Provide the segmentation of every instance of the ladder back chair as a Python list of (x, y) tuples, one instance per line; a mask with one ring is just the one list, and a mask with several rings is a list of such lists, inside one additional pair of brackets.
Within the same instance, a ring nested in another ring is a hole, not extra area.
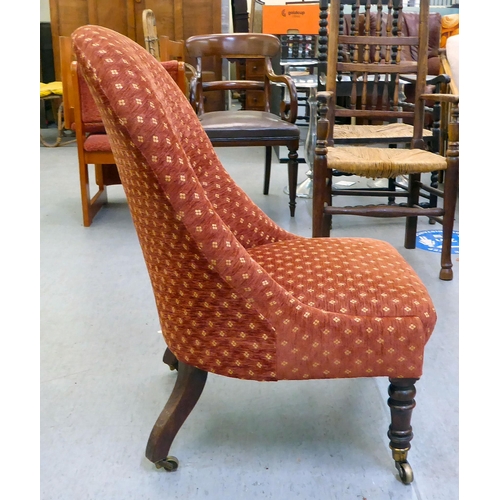
[[(365, 117), (361, 119), (339, 119), (334, 127), (335, 141), (336, 145), (386, 145), (390, 147), (406, 147), (411, 143), (413, 136), (413, 126), (396, 118), (383, 121), (378, 117)], [(379, 31), (383, 32), (387, 30), (387, 14), (383, 12), (380, 17), (377, 12), (370, 12), (369, 16), (360, 15), (358, 20), (349, 13), (344, 14), (342, 27), (345, 34), (356, 31), (361, 36), (366, 33), (373, 34)], [(325, 90), (327, 67), (328, 37), (328, 18), (329, 0), (320, 0), (319, 44), (321, 75), (319, 89)], [(422, 137), (426, 144), (426, 148), (435, 151), (439, 151), (440, 133), (439, 123), (440, 109), (440, 104), (436, 103), (435, 108), (426, 107), (426, 112), (433, 117), (432, 127), (424, 128)], [(350, 77), (344, 77), (338, 82), (336, 90), (337, 101), (346, 101), (348, 106), (349, 99), (357, 94)], [(412, 107), (412, 103), (406, 102), (405, 88), (414, 85), (414, 79), (407, 75), (408, 80), (401, 79), (399, 83), (398, 105), (402, 108)], [(385, 192), (388, 188), (391, 192), (401, 188), (406, 192), (407, 186), (390, 177), (387, 181), (387, 188), (365, 188), (370, 196), (376, 196), (379, 189)], [(448, 83), (449, 79), (446, 75), (429, 75), (425, 84), (431, 88), (439, 88), (444, 84)], [(375, 109), (379, 106), (387, 105), (375, 92), (366, 96), (366, 105)], [(349, 195), (349, 190), (344, 188), (337, 188), (333, 182), (332, 187), (332, 194), (342, 196)], [(424, 193), (429, 205), (436, 206), (438, 198), (434, 195)], [(352, 176), (352, 174), (335, 170), (331, 172), (334, 177)], [(431, 183), (432, 187), (437, 187), (437, 173), (433, 173)], [(433, 26), (441, 19), (440, 14), (436, 14), (433, 20)], [(393, 204), (396, 198), (391, 194), (388, 201)], [(411, 53), (404, 53), (403, 58), (411, 59)], [(373, 49), (368, 57), (368, 61), (372, 59), (374, 55)], [(406, 22), (402, 20), (403, 28)]]
[[(276, 75), (272, 67), (271, 59), (279, 54), (281, 47), (279, 39), (273, 35), (254, 33), (234, 33), (226, 34), (197, 35), (186, 40), (186, 55), (196, 59), (196, 77), (191, 80), (191, 101), (208, 136), (215, 147), (264, 146), (265, 150), (264, 194), (268, 194), (269, 190), (273, 147), (285, 145), (288, 149), (289, 204), (291, 217), (295, 215), (298, 168), (298, 154), (300, 131), (295, 122), (297, 115), (297, 92), (293, 81), (288, 75)], [(247, 61), (245, 79), (238, 79), (203, 81), (203, 63), (214, 56), (237, 63)], [(215, 91), (241, 92), (246, 94), (246, 100), (256, 104), (254, 109), (248, 109), (213, 111), (205, 112), (204, 102), (208, 94)], [(284, 85), (287, 89), (290, 102), (280, 102), (279, 116), (271, 111), (271, 83)]]
[(388, 435), (393, 457), (401, 479), (407, 485), (414, 479), (407, 457), (412, 438), (411, 415), (415, 402), (415, 383), (422, 374), (424, 349), (438, 319), (431, 299), (418, 275), (389, 243), (369, 238), (309, 238), (297, 236), (279, 227), (256, 206), (225, 170), (188, 100), (154, 57), (133, 41), (105, 27), (83, 26), (72, 34), (77, 59), (102, 115), (125, 190), (155, 296), (162, 333), (167, 345), (163, 360), (178, 371), (175, 387), (151, 432), (146, 448), (147, 459), (170, 472), (178, 468), (178, 461), (169, 453), (173, 440), (200, 397), (209, 372), (228, 377), (258, 381), (299, 380), (389, 376), (389, 401), (391, 420)]
[[(447, 94), (426, 93), (429, 0), (420, 1), (419, 36), (404, 36), (402, 32), (402, 0), (331, 0), (329, 18), (339, 21), (331, 24), (329, 32), (326, 83), (326, 91), (318, 93), (319, 109), (318, 138), (313, 173), (313, 237), (326, 237), (330, 235), (333, 215), (345, 214), (376, 217), (406, 217), (405, 248), (416, 248), (417, 220), (419, 216), (428, 217), (443, 225), (440, 280), (453, 279), (451, 249), (458, 185), (458, 97)], [(336, 133), (337, 121), (344, 119), (389, 122), (409, 120), (412, 132), (409, 148), (370, 147), (364, 144), (346, 146)], [(357, 199), (374, 195), (370, 190), (351, 189), (339, 191), (332, 189), (334, 172), (343, 172), (367, 178), (380, 178), (393, 179), (403, 175), (408, 177), (408, 186), (404, 191), (379, 190), (376, 195), (405, 197), (405, 202), (401, 204), (342, 206), (338, 199), (349, 195)], [(425, 101), (450, 103), (453, 111), (448, 130), (450, 138), (445, 156), (427, 150), (424, 135)], [(409, 109), (403, 109), (399, 100), (399, 84), (403, 81), (415, 81), (415, 104)], [(348, 107), (335, 106), (335, 97), (343, 79), (352, 82)], [(439, 189), (422, 180), (422, 175), (430, 175), (434, 172), (444, 172), (443, 189)], [(422, 193), (428, 193), (440, 200), (435, 206), (424, 206), (421, 202)], [(374, 14), (374, 28), (370, 34), (360, 33), (362, 24)], [(346, 13), (349, 13), (350, 30), (346, 33)], [(415, 50), (416, 60), (403, 56)]]

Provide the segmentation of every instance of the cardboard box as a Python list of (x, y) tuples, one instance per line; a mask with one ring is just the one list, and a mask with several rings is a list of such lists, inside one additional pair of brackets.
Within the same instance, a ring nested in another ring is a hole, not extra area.
[(263, 5), (263, 25), (262, 32), (276, 35), (287, 34), (318, 34), (319, 28), (319, 4), (294, 4), (290, 5)]

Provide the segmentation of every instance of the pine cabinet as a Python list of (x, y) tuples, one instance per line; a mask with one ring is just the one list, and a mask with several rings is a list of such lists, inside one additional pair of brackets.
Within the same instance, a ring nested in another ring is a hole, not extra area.
[[(93, 24), (107, 27), (129, 37), (144, 47), (144, 36), (142, 24), (142, 13), (144, 9), (152, 9), (155, 15), (158, 35), (165, 35), (175, 40), (185, 40), (193, 35), (200, 34), (218, 33), (222, 32), (221, 21), (221, 0), (70, 0), (50, 0), (50, 11), (56, 80), (60, 80), (59, 36), (68, 36), (78, 27), (89, 24)], [(217, 74), (221, 71), (214, 62), (214, 70)]]

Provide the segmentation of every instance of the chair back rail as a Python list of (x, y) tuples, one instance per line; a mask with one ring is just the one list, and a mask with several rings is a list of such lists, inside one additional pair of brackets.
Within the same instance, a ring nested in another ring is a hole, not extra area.
[[(415, 105), (408, 109), (401, 100), (401, 85), (407, 83), (405, 77), (412, 78), (416, 86), (416, 95), (422, 94), (425, 89), (427, 73), (428, 27), (429, 6), (427, 0), (421, 1), (419, 23), (420, 28), (418, 36), (406, 36), (402, 27), (404, 20), (402, 13), (403, 9), (401, 0), (375, 0), (371, 2), (360, 0), (331, 0), (328, 18), (339, 22), (330, 22), (330, 32), (328, 38), (326, 90), (339, 94), (347, 87), (347, 104), (332, 110), (330, 118), (344, 118), (359, 119), (363, 123), (370, 123), (374, 120), (394, 122), (403, 120), (414, 124), (414, 142), (421, 142), (425, 110), (423, 101), (417, 100)], [(417, 50), (418, 56), (416, 61), (404, 55)], [(329, 138), (331, 143), (334, 132), (332, 125)]]

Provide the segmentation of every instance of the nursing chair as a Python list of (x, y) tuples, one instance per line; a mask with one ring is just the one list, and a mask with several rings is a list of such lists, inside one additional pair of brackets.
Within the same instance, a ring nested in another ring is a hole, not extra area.
[[(226, 34), (197, 35), (186, 40), (186, 55), (196, 59), (196, 77), (191, 80), (191, 100), (205, 131), (215, 147), (265, 146), (264, 194), (268, 195), (269, 191), (273, 146), (286, 146), (288, 150), (288, 171), (290, 216), (295, 215), (298, 168), (298, 154), (300, 131), (295, 122), (297, 115), (297, 92), (293, 81), (289, 75), (276, 75), (273, 70), (271, 58), (280, 54), (281, 46), (279, 39), (273, 35), (253, 33), (234, 33)], [(243, 93), (245, 102), (244, 109), (237, 110), (205, 111), (205, 101), (210, 93), (225, 91)], [(204, 81), (204, 63), (215, 56), (237, 64), (236, 79)], [(271, 84), (278, 84), (287, 91), (282, 94), (289, 96), (289, 102), (282, 100), (279, 107), (280, 116), (271, 111)]]
[[(318, 94), (319, 108), (318, 138), (313, 173), (313, 237), (329, 237), (332, 224), (332, 216), (342, 214), (377, 217), (406, 217), (405, 248), (415, 248), (418, 216), (428, 217), (443, 225), (440, 280), (452, 280), (451, 244), (455, 213), (458, 182), (458, 97), (448, 94), (426, 93), (429, 0), (420, 1), (420, 27), (418, 36), (403, 36), (401, 28), (402, 16), (402, 2), (395, 0), (384, 7), (385, 1), (331, 0), (329, 18), (339, 20), (329, 27), (326, 91)], [(338, 140), (337, 121), (348, 118), (357, 121), (377, 119), (383, 122), (406, 121), (411, 123), (412, 134), (409, 148), (370, 147), (362, 144), (347, 146)], [(375, 195), (369, 190), (356, 189), (334, 190), (332, 178), (335, 172), (344, 172), (362, 177), (394, 179), (403, 175), (408, 177), (408, 187), (402, 191), (378, 190), (376, 195), (404, 197), (405, 202), (400, 204), (362, 204), (355, 206), (343, 206), (339, 199), (350, 196), (359, 203), (360, 197)], [(425, 101), (448, 102), (454, 111), (448, 127), (450, 142), (445, 156), (427, 150), (424, 134)], [(415, 105), (408, 109), (398, 104), (399, 84), (409, 79), (415, 79)], [(335, 106), (336, 89), (345, 78), (354, 83), (348, 107)], [(359, 35), (360, 16), (365, 19), (370, 16), (370, 11), (375, 13), (377, 29), (382, 26), (382, 16), (386, 15), (386, 30), (378, 29), (370, 35)], [(430, 175), (436, 172), (444, 172), (443, 189), (439, 189), (422, 180), (422, 174)], [(439, 201), (435, 206), (424, 207), (421, 199), (424, 193), (436, 196)], [(346, 35), (343, 29), (346, 5), (349, 9), (353, 29)], [(416, 60), (405, 59), (402, 54), (409, 51), (416, 51)], [(382, 104), (375, 108), (366, 104), (368, 99)]]
[[(83, 226), (89, 227), (97, 213), (108, 200), (107, 195), (107, 187), (113, 185), (120, 185), (121, 181), (107, 134), (98, 109), (74, 58), (70, 37), (60, 36), (61, 69), (65, 115), (65, 126), (75, 132), (78, 155), (81, 202), (82, 208)], [(186, 89), (184, 63), (176, 61), (167, 61), (161, 63), (175, 80), (184, 93)], [(90, 180), (90, 165), (94, 165), (95, 187)]]
[(178, 371), (175, 387), (151, 432), (145, 456), (158, 467), (171, 471), (178, 467), (178, 460), (168, 454), (174, 439), (202, 393), (209, 372), (223, 376), (259, 381), (300, 380), (389, 376), (389, 401), (391, 420), (388, 434), (392, 453), (402, 481), (409, 484), (414, 477), (407, 456), (413, 434), (410, 422), (414, 401), (416, 380), (421, 376), (425, 346), (435, 326), (436, 316), (432, 301), (420, 279), (398, 252), (386, 242), (364, 238), (305, 238), (286, 232), (265, 215), (234, 182), (219, 160), (208, 137), (187, 99), (160, 65), (141, 45), (105, 27), (86, 26), (78, 28), (72, 36), (78, 63), (101, 112), (124, 187), (153, 288), (162, 333), (168, 346), (163, 359)]

